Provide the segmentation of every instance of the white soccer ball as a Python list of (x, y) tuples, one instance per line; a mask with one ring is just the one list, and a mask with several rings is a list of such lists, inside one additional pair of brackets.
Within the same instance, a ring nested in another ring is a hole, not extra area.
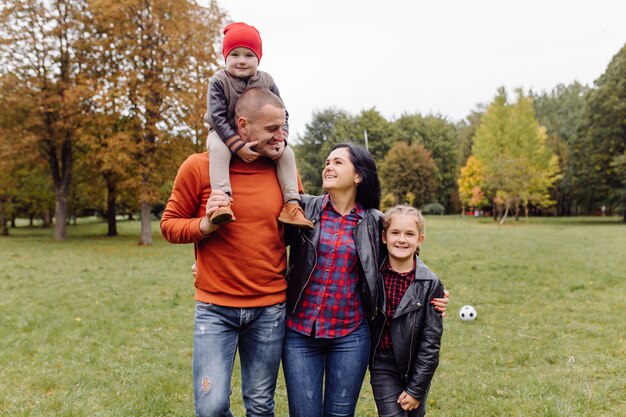
[(464, 321), (471, 321), (476, 319), (477, 315), (477, 313), (474, 307), (470, 305), (465, 305), (460, 309), (459, 314), (460, 319)]

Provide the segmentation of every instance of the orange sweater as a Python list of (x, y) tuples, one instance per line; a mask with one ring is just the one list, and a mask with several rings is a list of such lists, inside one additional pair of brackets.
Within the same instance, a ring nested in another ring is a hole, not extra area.
[(285, 301), (286, 282), (284, 276), (286, 265), (286, 254), (283, 236), (283, 226), (277, 220), (283, 205), (282, 193), (277, 179), (274, 161), (262, 158), (252, 163), (246, 163), (235, 157), (231, 158), (230, 175), (234, 201), (232, 209), (237, 220), (221, 227), (207, 237), (203, 237), (199, 229), (200, 222), (205, 213), (207, 200), (211, 192), (209, 174), (208, 153), (193, 154), (182, 164), (176, 177), (171, 196), (164, 211), (160, 224), (162, 233), (166, 240), (173, 243), (194, 243), (198, 271), (195, 283), (196, 291), (196, 300), (228, 307), (258, 307), (271, 305)]

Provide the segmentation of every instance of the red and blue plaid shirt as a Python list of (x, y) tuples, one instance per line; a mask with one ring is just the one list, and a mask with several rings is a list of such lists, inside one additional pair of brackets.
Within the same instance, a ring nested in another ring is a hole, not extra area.
[(402, 298), (415, 278), (415, 260), (412, 270), (408, 272), (402, 273), (397, 272), (392, 269), (388, 260), (381, 270), (382, 272), (384, 285), (386, 306), (386, 314), (387, 318), (378, 350), (385, 351), (392, 349), (391, 324), (396, 310)]
[(316, 249), (317, 253), (317, 263), (295, 312), (287, 317), (287, 327), (304, 335), (313, 335), (318, 338), (335, 338), (344, 336), (356, 329), (365, 317), (357, 284), (359, 280), (359, 260), (353, 236), (353, 230), (364, 215), (364, 209), (359, 205), (344, 217), (334, 209), (327, 194), (323, 202), (320, 223), (320, 239)]

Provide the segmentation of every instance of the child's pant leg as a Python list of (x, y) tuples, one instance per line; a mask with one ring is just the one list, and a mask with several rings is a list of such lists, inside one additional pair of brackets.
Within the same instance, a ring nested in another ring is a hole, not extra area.
[(295, 155), (293, 151), (289, 146), (285, 146), (284, 152), (282, 154), (275, 162), (277, 167), (277, 175), (285, 203), (291, 200), (300, 200), (300, 195), (298, 191), (298, 187), (296, 166)]
[(377, 352), (374, 358), (373, 366), (370, 369), (370, 380), (374, 397), (378, 412), (379, 417), (421, 417), (425, 416), (425, 397), (416, 410), (408, 411), (404, 411), (397, 402), (400, 395), (405, 389), (406, 383), (402, 381), (393, 353), (383, 353)]
[(207, 140), (207, 149), (209, 153), (209, 158), (210, 180), (212, 190), (219, 190), (223, 191), (229, 195), (232, 195), (232, 191), (229, 174), (229, 166), (232, 155), (228, 147), (223, 142), (215, 131), (216, 130), (210, 130)]

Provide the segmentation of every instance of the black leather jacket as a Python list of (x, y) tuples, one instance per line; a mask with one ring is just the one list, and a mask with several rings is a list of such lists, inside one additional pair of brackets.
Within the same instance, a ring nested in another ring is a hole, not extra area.
[[(309, 230), (286, 228), (286, 243), (289, 247), (289, 264), (286, 276), (288, 282), (287, 295), (287, 312), (294, 312), (310, 279), (317, 262), (317, 247), (320, 237), (320, 223), (319, 223), (324, 196), (303, 195), (300, 204), (304, 210), (306, 217), (314, 223), (314, 230)], [(360, 275), (360, 289), (365, 312), (370, 320), (376, 316), (376, 308), (379, 304), (377, 298), (378, 265), (381, 248), (382, 213), (374, 209), (366, 209), (364, 216), (353, 230), (353, 236), (359, 257)]]
[[(441, 337), (443, 332), (443, 319), (430, 303), (433, 298), (443, 298), (443, 285), (437, 276), (416, 256), (415, 280), (411, 283), (396, 310), (391, 326), (391, 335), (393, 343), (393, 349), (398, 369), (407, 385), (405, 391), (416, 399), (423, 400), (439, 362), (439, 354)], [(382, 278), (378, 281), (380, 300), (379, 308), (380, 313), (370, 324), (370, 330), (372, 338), (372, 347), (370, 357), (370, 366), (375, 359), (375, 353), (380, 341), (387, 317), (385, 313), (384, 284)]]

